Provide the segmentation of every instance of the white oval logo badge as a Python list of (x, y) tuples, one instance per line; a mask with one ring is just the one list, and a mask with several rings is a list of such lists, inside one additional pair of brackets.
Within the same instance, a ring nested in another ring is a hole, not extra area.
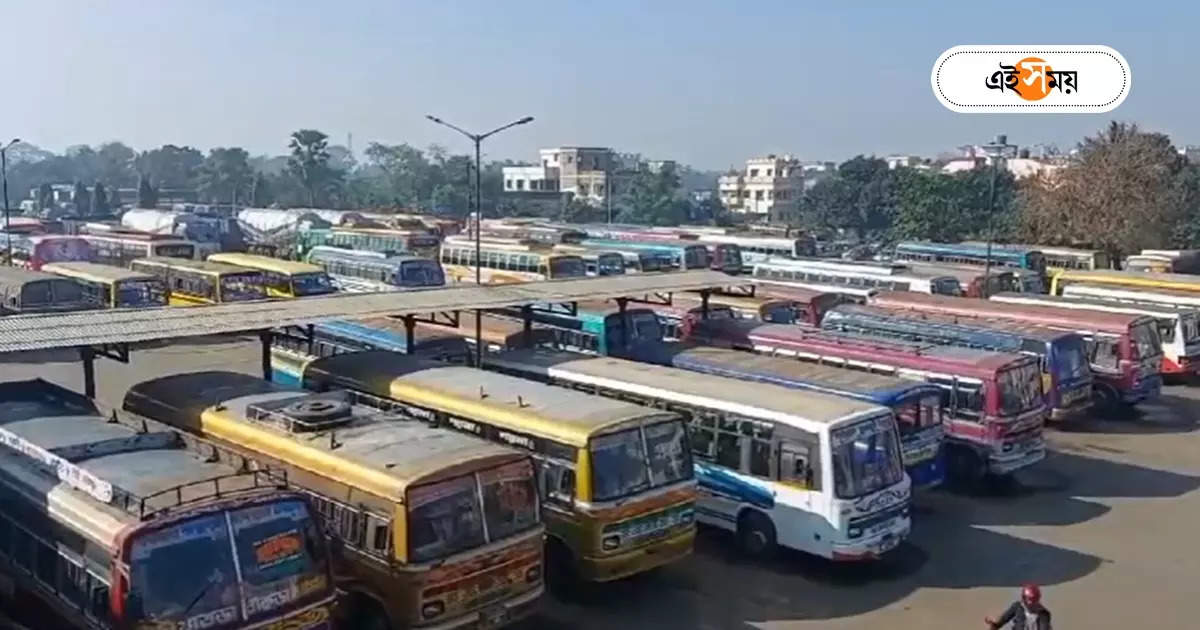
[(1124, 57), (1111, 47), (1099, 45), (967, 45), (950, 48), (939, 56), (932, 69), (931, 82), (934, 93), (940, 102), (953, 111), (967, 113), (1097, 113), (1111, 111), (1123, 102), (1131, 87), (1131, 72)]

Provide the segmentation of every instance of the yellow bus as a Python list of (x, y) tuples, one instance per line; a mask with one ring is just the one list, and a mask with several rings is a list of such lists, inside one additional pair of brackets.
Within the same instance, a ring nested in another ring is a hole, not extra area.
[(362, 396), (343, 391), (315, 393), (284, 387), (244, 374), (213, 371), (163, 377), (134, 385), (125, 396), (124, 409), (199, 435), (236, 450), (259, 465), (285, 468), (291, 486), (307, 495), (321, 515), (335, 543), (334, 574), (349, 613), (338, 627), (373, 629), (416, 629), (493, 628), (530, 615), (544, 591), (542, 563), (544, 530), (539, 511), (532, 458), (519, 450), (434, 426), (394, 409), (361, 403)]
[(266, 295), (262, 273), (256, 270), (221, 263), (160, 257), (133, 260), (130, 266), (132, 270), (153, 275), (161, 279), (167, 290), (168, 304), (185, 306), (265, 299)]
[[(584, 261), (581, 256), (555, 253), (552, 245), (509, 239), (483, 239), (480, 246), (481, 260), (480, 276), (483, 284), (493, 284), (538, 281), (552, 279), (585, 277), (587, 273)], [(440, 260), (446, 275), (455, 283), (473, 283), (475, 279), (475, 243), (471, 238), (449, 237), (442, 242)]]
[(1062, 295), (1063, 287), (1068, 284), (1079, 283), (1136, 289), (1163, 290), (1172, 290), (1194, 292), (1200, 292), (1200, 275), (1150, 272), (1109, 270), (1105, 271), (1066, 270), (1053, 274), (1050, 290), (1050, 295)]
[(306, 386), (319, 391), (328, 387), (343, 387), (395, 400), (409, 415), (528, 451), (538, 463), (539, 492), (547, 529), (547, 566), (552, 580), (560, 576), (598, 582), (616, 580), (674, 562), (691, 553), (695, 535), (695, 506), (698, 493), (684, 421), (677, 412), (650, 408), (469, 367), (448, 365), (385, 351), (368, 351), (318, 358), (307, 365), (302, 379)]
[(135, 308), (167, 305), (165, 285), (162, 280), (151, 274), (113, 266), (89, 262), (60, 262), (43, 265), (43, 271), (75, 280), (81, 287), (85, 298), (104, 308)]
[(207, 261), (244, 267), (262, 272), (267, 295), (271, 297), (291, 298), (332, 293), (335, 289), (324, 269), (316, 265), (301, 262), (284, 260), (265, 256), (242, 253), (218, 253), (207, 256)]

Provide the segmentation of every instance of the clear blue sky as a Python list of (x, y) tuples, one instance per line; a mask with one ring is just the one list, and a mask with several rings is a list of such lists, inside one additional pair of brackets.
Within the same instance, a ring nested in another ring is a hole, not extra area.
[[(223, 0), (100, 3), (0, 0), (5, 25), (4, 98), (0, 100), (0, 136), (16, 135), (50, 149), (119, 138), (140, 149), (170, 143), (211, 146), (240, 145), (255, 153), (282, 153), (291, 130), (315, 126), (342, 143), (350, 131), (358, 151), (370, 141), (441, 144), (456, 152), (466, 150), (465, 140), (422, 119), (429, 112), (480, 131), (527, 114), (537, 119), (484, 144), (491, 158), (536, 159), (536, 148), (561, 144), (605, 145), (709, 168), (721, 168), (767, 152), (790, 152), (805, 159), (843, 159), (858, 153), (913, 153), (929, 155), (1004, 132), (1016, 143), (1056, 142), (1064, 149), (1115, 117), (1168, 133), (1177, 144), (1200, 143), (1195, 37), (1198, 3), (1058, 2), (969, 3), (857, 2), (616, 0), (559, 2)], [(1132, 91), (1120, 109), (1105, 115), (963, 115), (944, 110), (931, 93), (928, 74), (938, 54), (953, 44), (1107, 44), (1121, 51), (1132, 67)]]

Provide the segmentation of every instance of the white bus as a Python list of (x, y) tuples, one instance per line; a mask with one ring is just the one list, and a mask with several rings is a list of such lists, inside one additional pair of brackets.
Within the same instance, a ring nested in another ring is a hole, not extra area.
[(891, 273), (884, 273), (882, 267), (860, 266), (849, 264), (838, 264), (832, 261), (820, 261), (816, 263), (794, 260), (769, 259), (754, 265), (753, 276), (756, 280), (769, 280), (802, 283), (809, 285), (843, 286), (856, 289), (892, 290), (957, 296), (962, 294), (962, 288), (957, 278), (951, 275), (924, 274), (907, 270), (896, 270)]
[[(1200, 371), (1200, 296), (1191, 293), (1162, 290), (1153, 292), (1084, 284), (1068, 284), (1063, 287), (1063, 297), (1052, 301), (1026, 303), (1049, 303), (1055, 306), (1147, 315), (1156, 318), (1163, 354), (1162, 372), (1166, 374), (1195, 372)], [(1017, 301), (1006, 296), (992, 298), (1013, 302)]]
[(744, 552), (763, 556), (777, 544), (837, 561), (872, 559), (896, 547), (910, 533), (910, 481), (902, 466), (897, 425), (890, 409), (841, 397), (606, 357), (595, 358), (539, 349), (484, 356), (487, 368), (662, 409), (673, 409), (689, 420), (692, 450), (701, 491), (697, 512), (697, 521), (734, 532)]
[(764, 261), (772, 257), (795, 258), (816, 255), (815, 243), (811, 237), (799, 238), (791, 238), (764, 236), (748, 234), (732, 234), (698, 233), (695, 239), (704, 244), (731, 244), (739, 246), (744, 267), (748, 269), (756, 263)]

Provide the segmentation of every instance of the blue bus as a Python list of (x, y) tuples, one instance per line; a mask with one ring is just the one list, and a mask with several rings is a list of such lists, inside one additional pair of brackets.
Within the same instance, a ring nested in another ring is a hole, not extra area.
[(1043, 380), (1043, 391), (1053, 419), (1066, 418), (1085, 411), (1090, 407), (1093, 380), (1085, 341), (1079, 334), (1005, 322), (976, 320), (927, 314), (909, 310), (893, 310), (870, 306), (840, 305), (828, 311), (821, 322), (822, 329), (936, 344), (1033, 355), (1038, 356)]
[(943, 447), (943, 389), (936, 384), (867, 372), (863, 372), (722, 348), (695, 347), (679, 350), (671, 355), (672, 367), (713, 375), (774, 384), (786, 387), (833, 394), (886, 407), (892, 409), (900, 431), (903, 462), (914, 487), (932, 487), (942, 483), (945, 475)]
[[(333, 355), (366, 350), (385, 350), (405, 354), (410, 353), (403, 321), (386, 318), (375, 318), (370, 320), (334, 320), (312, 325), (311, 344), (309, 339), (283, 330), (276, 330), (272, 336), (273, 343), (270, 351), (272, 381), (299, 388), (304, 369), (312, 360)], [(449, 332), (432, 331), (423, 327), (414, 331), (414, 342), (410, 351), (427, 357), (456, 362), (465, 362), (470, 353), (470, 348), (463, 337)]]
[[(894, 252), (895, 261), (904, 261), (961, 264), (975, 266), (986, 266), (988, 258), (987, 244), (970, 243), (947, 244), (941, 243), (906, 241), (896, 245)], [(1029, 270), (1035, 272), (1044, 279), (1046, 272), (1046, 258), (1040, 250), (1012, 245), (1001, 245), (993, 244), (991, 251), (992, 266)]]
[[(664, 328), (656, 312), (650, 308), (640, 307), (628, 307), (622, 314), (618, 307), (610, 303), (578, 303), (575, 316), (567, 313), (539, 311), (532, 311), (532, 321), (540, 327), (552, 331), (557, 347), (574, 351), (630, 359), (661, 362), (661, 352), (664, 336)], [(519, 309), (506, 309), (503, 313), (513, 319), (519, 317)]]
[[(669, 255), (673, 267), (680, 270), (709, 269), (711, 264), (710, 255), (706, 245), (695, 243), (683, 243), (677, 244), (670, 242), (636, 241), (613, 239), (599, 239), (589, 238), (581, 241), (581, 245), (588, 247), (602, 247), (611, 251), (648, 251), (659, 252)], [(732, 273), (741, 271), (740, 256), (737, 262), (737, 268), (729, 271)]]

